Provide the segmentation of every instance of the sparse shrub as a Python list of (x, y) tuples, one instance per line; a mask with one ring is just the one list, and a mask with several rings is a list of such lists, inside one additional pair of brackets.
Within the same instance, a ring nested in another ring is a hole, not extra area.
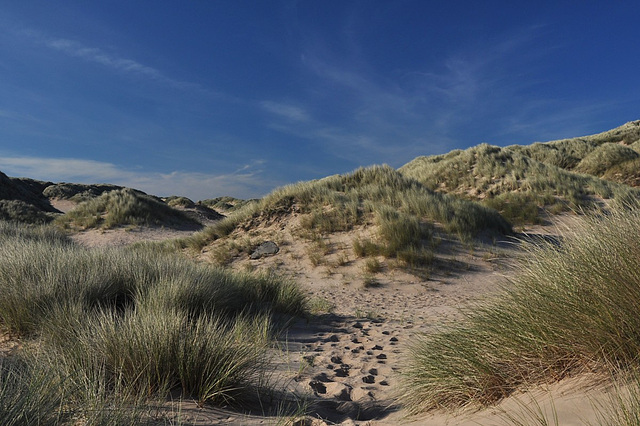
[(364, 277), (362, 285), (364, 289), (379, 287), (381, 286), (381, 284), (375, 277), (371, 275), (368, 275)]
[(308, 302), (308, 309), (310, 313), (314, 315), (326, 313), (331, 313), (335, 309), (335, 305), (331, 302), (325, 298), (319, 297), (311, 297)]
[(363, 268), (364, 272), (371, 274), (375, 274), (383, 271), (383, 266), (378, 259), (374, 258), (370, 258), (365, 261)]
[(357, 238), (353, 240), (353, 246), (354, 254), (358, 257), (364, 257), (373, 256), (381, 254), (381, 250), (379, 246), (369, 239), (359, 239)]

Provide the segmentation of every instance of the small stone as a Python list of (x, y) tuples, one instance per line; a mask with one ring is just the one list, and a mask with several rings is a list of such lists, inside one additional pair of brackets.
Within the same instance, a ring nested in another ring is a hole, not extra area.
[(373, 368), (369, 369), (368, 373), (371, 375), (376, 376), (378, 375), (378, 370), (376, 368)]
[(372, 350), (382, 350), (383, 348), (383, 347), (379, 345), (374, 345), (376, 346), (372, 347)]
[(263, 257), (275, 255), (279, 252), (279, 248), (276, 243), (271, 241), (267, 241), (258, 246), (250, 256), (250, 258), (254, 260), (259, 259)]
[(378, 359), (387, 359), (387, 355), (383, 353), (384, 354), (380, 354), (375, 357)]
[(388, 340), (391, 342), (398, 342), (398, 339), (395, 337), (393, 337)]
[(342, 358), (339, 356), (335, 356), (335, 355), (330, 358), (331, 362), (337, 364), (341, 364), (342, 362)]
[(363, 327), (363, 325), (361, 323), (357, 322), (353, 324), (354, 329), (355, 328), (362, 329)]

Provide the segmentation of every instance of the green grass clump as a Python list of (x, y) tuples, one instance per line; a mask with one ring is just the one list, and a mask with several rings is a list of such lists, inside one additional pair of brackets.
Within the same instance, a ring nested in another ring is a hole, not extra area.
[(173, 225), (195, 222), (181, 212), (173, 209), (157, 199), (131, 189), (123, 189), (104, 193), (100, 196), (81, 203), (74, 209), (56, 219), (55, 223), (61, 226), (84, 229), (91, 228), (101, 228), (106, 229), (128, 225)]
[(640, 158), (640, 154), (635, 151), (631, 148), (623, 145), (612, 143), (607, 143), (600, 146), (585, 156), (575, 168), (577, 172), (600, 176), (604, 175), (610, 168), (626, 162)]
[[(157, 253), (144, 246), (134, 248), (91, 250), (80, 247), (58, 233), (41, 228), (32, 230), (4, 223), (0, 228), (0, 329), (23, 340), (28, 348), (32, 339), (38, 342), (36, 355), (26, 357), (29, 371), (45, 371), (48, 377), (65, 383), (64, 391), (69, 392), (64, 410), (73, 412), (80, 406), (98, 406), (133, 407), (146, 398), (163, 398), (170, 392), (177, 391), (202, 403), (228, 402), (244, 395), (259, 385), (268, 359), (266, 353), (273, 331), (274, 318), (302, 315), (306, 310), (306, 298), (295, 283), (270, 275), (235, 274), (230, 271), (194, 262), (186, 258)], [(5, 399), (0, 404), (14, 404)]]
[(413, 346), (410, 360), (404, 371), (404, 394), (402, 398), (411, 412), (418, 412), (434, 408), (451, 408), (469, 405), (491, 404), (511, 394), (520, 387), (553, 381), (584, 370), (606, 371), (613, 365), (623, 369), (636, 367), (640, 350), (640, 318), (637, 314), (640, 294), (640, 210), (636, 204), (632, 209), (611, 212), (607, 217), (590, 217), (574, 235), (567, 235), (559, 246), (543, 242), (530, 246), (519, 265), (519, 273), (493, 302), (480, 303), (469, 308), (465, 319), (441, 332), (425, 337)]

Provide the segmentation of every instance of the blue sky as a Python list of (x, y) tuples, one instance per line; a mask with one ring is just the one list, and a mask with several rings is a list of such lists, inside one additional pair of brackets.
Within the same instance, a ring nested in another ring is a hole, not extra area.
[(437, 154), (486, 142), (497, 145), (522, 144), (601, 132), (640, 118), (640, 34), (636, 25), (640, 10), (636, 2), (573, 1), (569, 2), (348, 0), (300, 1), (287, 0), (61, 1), (0, 0), (0, 170), (11, 176), (26, 176), (42, 180), (92, 183), (105, 182), (134, 187), (156, 195), (184, 195), (196, 200), (225, 195), (247, 198), (263, 196), (279, 185), (347, 172), (361, 166), (386, 163), (397, 168), (419, 155)]

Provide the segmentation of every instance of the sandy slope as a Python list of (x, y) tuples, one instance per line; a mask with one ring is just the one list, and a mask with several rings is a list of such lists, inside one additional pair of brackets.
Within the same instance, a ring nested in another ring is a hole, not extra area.
[[(585, 386), (585, 378), (573, 379), (509, 399), (495, 408), (461, 414), (439, 413), (407, 418), (395, 398), (399, 383), (398, 373), (410, 346), (420, 334), (432, 332), (446, 321), (460, 318), (459, 307), (491, 295), (513, 270), (508, 265), (518, 249), (511, 239), (474, 247), (445, 241), (445, 255), (440, 258), (440, 271), (425, 279), (394, 269), (385, 264), (382, 272), (375, 274), (376, 287), (363, 287), (363, 260), (355, 258), (349, 245), (353, 234), (337, 234), (325, 242), (325, 261), (313, 266), (306, 255), (316, 247), (298, 238), (294, 229), (277, 223), (262, 231), (258, 237), (270, 236), (280, 244), (281, 251), (274, 256), (253, 260), (242, 254), (230, 266), (242, 270), (271, 269), (295, 278), (305, 288), (311, 299), (334, 308), (307, 321), (301, 319), (289, 328), (272, 352), (276, 370), (271, 379), (308, 405), (306, 418), (299, 419), (299, 424), (360, 424), (383, 425), (403, 424), (430, 425), (469, 425), (510, 424), (508, 414), (530, 425), (539, 411), (553, 406), (562, 425), (583, 424), (589, 420), (596, 424), (593, 406), (607, 397), (601, 387)], [(186, 401), (178, 408), (169, 404), (164, 408), (177, 414), (184, 424), (274, 424), (283, 419), (258, 415), (239, 414), (227, 409), (201, 409)], [(173, 238), (188, 232), (157, 229), (99, 231), (85, 232), (74, 236), (75, 241), (90, 247), (125, 244), (143, 239)], [(556, 225), (527, 229), (530, 234), (556, 234)], [(253, 413), (282, 412), (277, 406), (285, 403), (275, 397), (274, 406), (257, 409)], [(214, 254), (216, 247), (212, 247), (202, 255), (203, 259)], [(542, 409), (530, 402), (531, 394)]]

